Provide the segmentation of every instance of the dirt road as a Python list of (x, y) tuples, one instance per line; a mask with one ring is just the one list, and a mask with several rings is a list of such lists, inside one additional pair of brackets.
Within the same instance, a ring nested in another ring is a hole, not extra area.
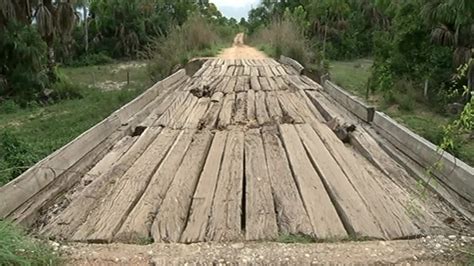
[(223, 50), (218, 56), (219, 58), (224, 59), (263, 59), (268, 58), (264, 53), (252, 47), (248, 46), (244, 44), (244, 33), (240, 33), (235, 37), (234, 41), (233, 46), (229, 48)]

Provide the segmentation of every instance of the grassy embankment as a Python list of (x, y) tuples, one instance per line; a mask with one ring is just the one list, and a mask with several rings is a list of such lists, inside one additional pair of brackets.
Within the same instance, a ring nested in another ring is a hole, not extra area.
[[(353, 94), (376, 106), (380, 110), (386, 113), (418, 134), (422, 136), (435, 144), (440, 144), (443, 134), (443, 127), (457, 117), (454, 116), (442, 114), (432, 109), (427, 104), (420, 100), (423, 97), (416, 97), (405, 95), (394, 95), (394, 102), (387, 103), (380, 94), (369, 93), (369, 99), (366, 99), (367, 87), (367, 82), (369, 78), (371, 69), (372, 61), (368, 59), (357, 60), (346, 62), (335, 61), (331, 62), (329, 71), (334, 82)], [(456, 156), (471, 166), (474, 165), (474, 142), (466, 140), (461, 140), (456, 147), (454, 152)]]

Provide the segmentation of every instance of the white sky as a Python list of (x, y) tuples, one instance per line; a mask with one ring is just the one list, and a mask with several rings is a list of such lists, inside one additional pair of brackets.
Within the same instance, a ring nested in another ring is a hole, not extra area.
[(214, 3), (225, 16), (229, 17), (233, 17), (237, 19), (239, 19), (242, 17), (247, 17), (248, 13), (252, 6), (255, 7), (259, 4), (260, 0), (210, 0), (210, 2)]

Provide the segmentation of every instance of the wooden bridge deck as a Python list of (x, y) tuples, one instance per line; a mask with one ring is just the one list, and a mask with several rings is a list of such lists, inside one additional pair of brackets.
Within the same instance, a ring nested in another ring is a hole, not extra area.
[[(213, 241), (272, 240), (281, 235), (308, 235), (320, 239), (346, 239), (351, 238), (396, 239), (416, 237), (438, 223), (438, 218), (430, 207), (412, 199), (408, 191), (393, 180), (392, 176), (367, 160), (350, 145), (345, 145), (327, 125), (323, 117), (313, 104), (313, 100), (330, 101), (320, 92), (321, 86), (272, 59), (252, 60), (231, 60), (215, 59), (207, 61), (192, 77), (185, 76), (171, 86), (168, 94), (157, 97), (152, 113), (142, 121), (133, 134), (124, 137), (70, 189), (61, 202), (43, 212), (38, 227), (39, 232), (50, 237), (72, 241), (142, 243), (152, 240), (156, 242), (186, 243)], [(388, 166), (400, 167), (393, 161), (385, 161)], [(412, 205), (416, 205), (417, 215), (411, 212)], [(401, 175), (408, 175), (401, 168), (397, 169)]]

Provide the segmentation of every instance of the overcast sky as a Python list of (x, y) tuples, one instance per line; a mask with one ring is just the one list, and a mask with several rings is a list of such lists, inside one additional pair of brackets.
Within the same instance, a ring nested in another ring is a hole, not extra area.
[(247, 18), (249, 10), (250, 10), (252, 6), (255, 7), (259, 4), (260, 0), (210, 0), (210, 2), (214, 3), (219, 9), (222, 13), (224, 15), (228, 17), (233, 17), (237, 19), (238, 20), (243, 17)]

